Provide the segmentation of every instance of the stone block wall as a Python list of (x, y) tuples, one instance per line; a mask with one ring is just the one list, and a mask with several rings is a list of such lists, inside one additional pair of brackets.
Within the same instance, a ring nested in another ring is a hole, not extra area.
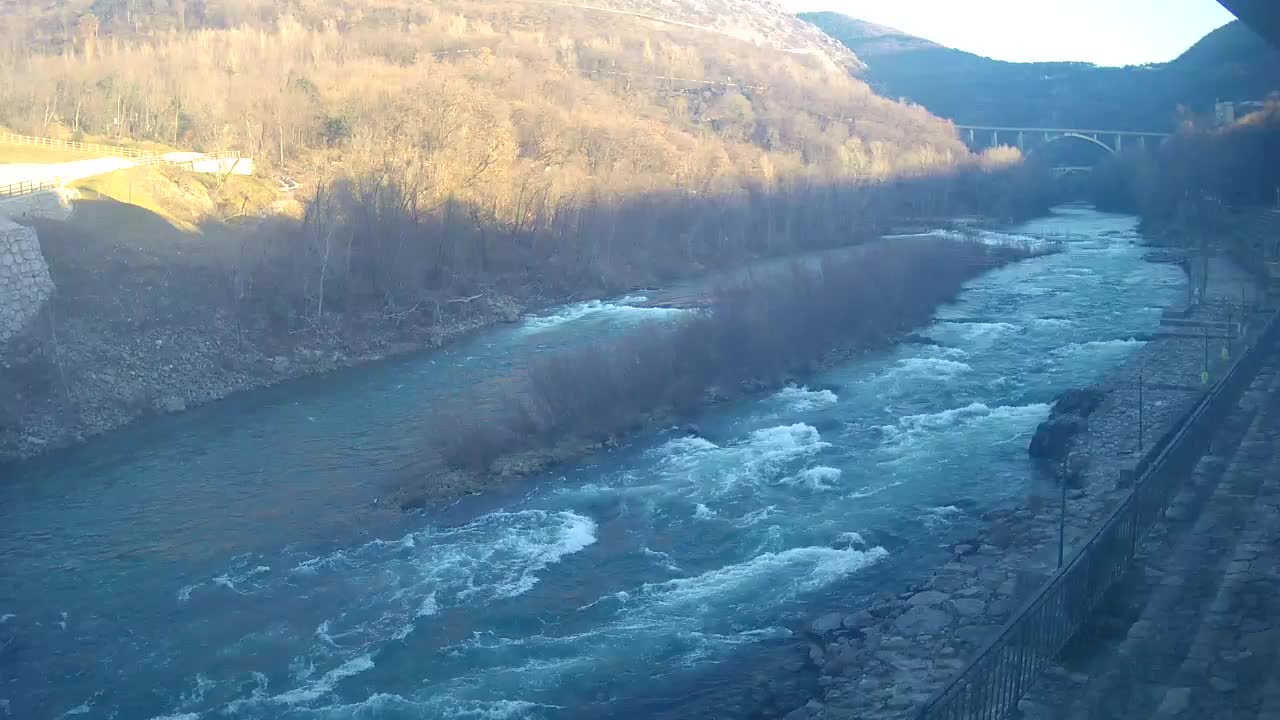
[(20, 220), (37, 218), (53, 220), (66, 220), (71, 214), (73, 207), (73, 201), (80, 196), (77, 190), (66, 188), (56, 188), (51, 190), (10, 198), (0, 199), (0, 218), (8, 218)]
[(54, 290), (54, 286), (35, 231), (0, 216), (0, 342), (6, 341), (24, 332), (40, 311)]

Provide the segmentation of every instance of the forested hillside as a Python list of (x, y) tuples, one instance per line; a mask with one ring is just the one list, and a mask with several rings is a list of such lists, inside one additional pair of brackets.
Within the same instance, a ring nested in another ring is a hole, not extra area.
[[(860, 242), (907, 218), (976, 211), (1011, 218), (1046, 205), (1043, 181), (1006, 149), (975, 158), (963, 147), (950, 123), (914, 106), (881, 98), (853, 74), (862, 67), (854, 55), (767, 0), (598, 0), (582, 5), (536, 0), (68, 0), (39, 3), (0, 1), (0, 126), (35, 135), (156, 142), (184, 149), (241, 151), (268, 182), (286, 175), (301, 186), (282, 202), (251, 202), (221, 193), (215, 209), (198, 219), (184, 213), (181, 232), (131, 206), (82, 202), (70, 224), (39, 227), (58, 289), (58, 333), (50, 316), (35, 344), (17, 353), (27, 371), (9, 376), (28, 399), (0, 412), (0, 454), (6, 413), (21, 454), (33, 425), (48, 439), (95, 432), (129, 420), (172, 393), (189, 405), (287, 376), (441, 342), (452, 333), (499, 319), (516, 320), (522, 307), (655, 285), (759, 257)], [(102, 184), (185, 203), (192, 182), (147, 168)], [(156, 341), (200, 348), (183, 364), (151, 362)], [(111, 376), (130, 382), (66, 381), (120, 350)], [(156, 338), (131, 329), (155, 326)]]
[[(318, 150), (335, 150), (353, 167), (397, 143), (430, 153), (455, 177), (439, 179), (449, 190), (535, 170), (573, 192), (584, 184), (625, 190), (660, 185), (697, 188), (804, 172), (830, 176), (882, 177), (952, 162), (964, 153), (945, 124), (921, 110), (883, 100), (847, 74), (857, 59), (765, 1), (716, 10), (702, 2), (614, 2), (614, 6), (637, 14), (533, 0), (409, 2), (405, 0), (287, 3), (262, 0), (101, 0), (53, 3), (44, 8), (11, 2), (5, 12), (2, 66), (9, 81), (0, 90), (0, 123), (40, 135), (65, 130), (160, 140), (208, 149), (234, 146), (268, 163), (290, 164)], [(41, 53), (31, 56), (32, 37)]]
[(891, 97), (905, 97), (961, 124), (1074, 127), (1143, 130), (1171, 130), (1187, 115), (1212, 116), (1216, 101), (1256, 101), (1280, 89), (1280, 53), (1238, 21), (1215, 30), (1181, 56), (1167, 63), (1117, 68), (1070, 62), (1018, 63), (1005, 62), (946, 47), (895, 30), (834, 13), (817, 13), (801, 15), (855, 51), (868, 67), (865, 76), (879, 92)]
[[(948, 123), (920, 108), (883, 99), (850, 73), (861, 66), (852, 54), (767, 0), (740, 3), (645, 0), (579, 6), (543, 0), (354, 0), (280, 3), (273, 0), (69, 0), (38, 5), (7, 3), (0, 69), (10, 81), (0, 87), (0, 125), (39, 135), (79, 134), (153, 140), (204, 150), (236, 149), (255, 159), (262, 174), (287, 174), (305, 183), (310, 251), (282, 263), (271, 251), (234, 275), (289, 271), (284, 278), (257, 278), (250, 286), (286, 296), (294, 318), (322, 313), (326, 294), (343, 293), (345, 306), (416, 307), (437, 292), (470, 297), (497, 274), (545, 269), (543, 282), (594, 287), (634, 284), (706, 263), (834, 241), (833, 228), (843, 221), (846, 234), (870, 231), (900, 213), (882, 193), (876, 211), (867, 192), (825, 217), (813, 212), (819, 193), (850, 192), (856, 185), (954, 170), (973, 161)], [(963, 196), (934, 192), (930, 212)], [(971, 192), (966, 197), (992, 197), (996, 208), (1008, 194)], [(732, 205), (747, 213), (729, 221), (720, 211)], [(275, 228), (257, 248), (279, 241)], [(294, 241), (279, 253), (303, 253)]]

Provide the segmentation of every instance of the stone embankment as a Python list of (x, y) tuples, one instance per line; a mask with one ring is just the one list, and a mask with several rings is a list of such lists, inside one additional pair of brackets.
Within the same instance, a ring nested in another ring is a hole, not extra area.
[[(992, 510), (982, 517), (986, 529), (951, 546), (951, 561), (914, 585), (819, 618), (802, 632), (806, 639), (794, 648), (804, 659), (805, 671), (817, 675), (818, 696), (784, 714), (787, 720), (830, 718), (899, 718), (923, 704), (966, 664), (966, 659), (992, 638), (1014, 610), (1056, 567), (1060, 511), (1058, 473), (1044, 472), (1031, 481), (1026, 507)], [(1259, 327), (1262, 317), (1254, 308), (1241, 308), (1241, 299), (1260, 294), (1249, 276), (1223, 258), (1212, 258), (1205, 296), (1184, 307), (1168, 309), (1162, 331), (1135, 352), (1128, 362), (1088, 393), (1090, 410), (1072, 424), (1072, 441), (1061, 450), (1069, 455), (1065, 538), (1068, 555), (1081, 544), (1127, 492), (1133, 470), (1144, 451), (1173, 430)], [(1161, 259), (1186, 264), (1182, 255), (1171, 253)], [(1087, 675), (1068, 675), (1068, 682), (1087, 682)], [(1139, 421), (1139, 376), (1142, 384), (1141, 425)]]
[(49, 270), (41, 251), (39, 241), (34, 230), (0, 216), (0, 342), (4, 342), (24, 332), (41, 311), (54, 289)]
[(1138, 553), (1134, 570), (1091, 623), (1081, 631), (1078, 645), (1033, 686), (1019, 707), (1028, 720), (1158, 718), (1164, 720), (1269, 720), (1280, 716), (1280, 561), (1275, 552), (1280, 542), (1280, 396), (1280, 366), (1274, 360), (1264, 367), (1240, 403), (1241, 411), (1215, 432), (1211, 452), (1202, 458), (1165, 513), (1166, 521)]

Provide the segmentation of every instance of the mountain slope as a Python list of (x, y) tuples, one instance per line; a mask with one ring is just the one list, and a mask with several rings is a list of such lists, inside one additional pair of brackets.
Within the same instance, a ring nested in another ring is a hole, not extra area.
[(918, 102), (934, 112), (962, 124), (1094, 127), (1139, 130), (1169, 130), (1176, 126), (1179, 105), (1198, 113), (1211, 113), (1216, 100), (1257, 100), (1280, 87), (1280, 54), (1238, 21), (1214, 31), (1177, 59), (1168, 63), (1120, 68), (1094, 66), (1086, 63), (1009, 63), (946, 47), (904, 33), (830, 12), (800, 15), (846, 45), (869, 66), (864, 76), (881, 93)]
[[(769, 0), (586, 0), (575, 2), (540, 0), (340, 0), (282, 4), (272, 0), (93, 0), (48, 0), (43, 4), (0, 0), (0, 66), (13, 81), (0, 88), (0, 123), (39, 135), (59, 125), (73, 131), (154, 138), (196, 147), (237, 147), (278, 166), (336, 150), (350, 163), (350, 143), (391, 131), (397, 120), (383, 111), (410, 90), (437, 103), (447, 99), (502, 150), (515, 147), (514, 161), (553, 154), (553, 169), (575, 164), (581, 177), (680, 178), (691, 157), (706, 157), (716, 178), (737, 180), (767, 167), (769, 176), (883, 176), (965, 156), (950, 126), (925, 111), (878, 97), (849, 73), (862, 67), (853, 53)], [(628, 136), (649, 149), (605, 158)], [(585, 141), (594, 132), (608, 137)]]

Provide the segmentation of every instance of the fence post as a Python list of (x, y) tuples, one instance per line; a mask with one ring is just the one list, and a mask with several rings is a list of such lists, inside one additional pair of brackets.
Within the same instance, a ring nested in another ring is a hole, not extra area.
[(1065, 536), (1065, 525), (1067, 494), (1068, 468), (1069, 452), (1064, 454), (1062, 465), (1060, 518), (1058, 552), (1057, 568), (1061, 570), (1064, 560)]

